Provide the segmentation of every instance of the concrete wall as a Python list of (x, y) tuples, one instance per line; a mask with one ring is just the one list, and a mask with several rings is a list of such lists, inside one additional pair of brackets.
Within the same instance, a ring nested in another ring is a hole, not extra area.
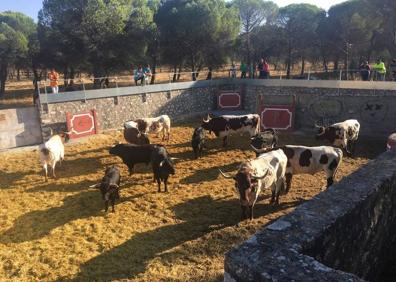
[(40, 123), (39, 117), (39, 113), (37, 109), (33, 107), (28, 107), (24, 108), (10, 109), (4, 110), (0, 110), (0, 149), (5, 149), (17, 147), (37, 144), (42, 141)]
[[(396, 131), (396, 110), (396, 83), (388, 82), (315, 81), (287, 80), (254, 80), (226, 79), (221, 80), (190, 82), (97, 90), (68, 92), (67, 93), (40, 95), (42, 120), (45, 126), (58, 127), (65, 124), (65, 112), (75, 113), (96, 108), (98, 115), (99, 130), (120, 128), (124, 121), (143, 116), (154, 116), (165, 113), (175, 119), (198, 113), (202, 114), (215, 108), (215, 95), (219, 90), (230, 89), (241, 90), (243, 95), (243, 104), (246, 112), (258, 112), (260, 97), (265, 104), (280, 104), (291, 103), (293, 95), (296, 100), (296, 119), (295, 130), (314, 131), (314, 123), (327, 124), (351, 118), (357, 118), (362, 123), (362, 135), (372, 136), (384, 138), (389, 134)], [(148, 102), (142, 102), (144, 94)]]
[(357, 171), (303, 205), (299, 206), (295, 211), (268, 226), (241, 245), (226, 254), (225, 263), (225, 282), (240, 281), (362, 281), (366, 279), (370, 281), (391, 281), (395, 273), (394, 269), (396, 245), (396, 151), (383, 153), (378, 159), (372, 161)]

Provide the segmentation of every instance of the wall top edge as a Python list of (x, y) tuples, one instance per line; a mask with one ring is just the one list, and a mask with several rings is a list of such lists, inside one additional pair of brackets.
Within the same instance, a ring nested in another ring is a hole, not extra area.
[(263, 80), (257, 79), (220, 79), (218, 80), (209, 80), (186, 82), (182, 82), (141, 86), (136, 86), (117, 88), (100, 89), (81, 91), (65, 92), (61, 92), (57, 94), (40, 94), (40, 102), (46, 104), (86, 100), (125, 96), (140, 95), (146, 93), (152, 93), (173, 91), (209, 87), (217, 87), (226, 85), (262, 87), (286, 87), (309, 88), (345, 89), (362, 90), (396, 91), (396, 82), (360, 81), (343, 81), (305, 80), (267, 79)]

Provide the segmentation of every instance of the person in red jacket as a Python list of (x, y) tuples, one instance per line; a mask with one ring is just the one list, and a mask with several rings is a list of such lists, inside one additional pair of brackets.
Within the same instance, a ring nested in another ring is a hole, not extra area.
[(52, 68), (50, 74), (49, 72), (48, 77), (50, 81), (50, 85), (52, 89), (52, 92), (56, 94), (57, 92), (58, 94), (59, 89), (58, 85), (59, 75), (55, 70), (56, 69)]

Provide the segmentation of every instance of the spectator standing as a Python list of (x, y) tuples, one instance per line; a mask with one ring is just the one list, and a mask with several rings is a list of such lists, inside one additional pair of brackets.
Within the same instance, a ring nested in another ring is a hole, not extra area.
[(386, 72), (386, 68), (384, 62), (380, 59), (379, 58), (375, 64), (374, 64), (372, 68), (374, 72), (374, 80), (383, 81), (385, 80)]
[(48, 75), (48, 77), (50, 81), (50, 85), (54, 94), (57, 94), (59, 91), (58, 82), (59, 78), (59, 74), (56, 72), (54, 68), (53, 67)]
[(243, 61), (240, 66), (241, 75), (241, 79), (245, 79), (246, 77), (247, 70), (247, 66)]
[(362, 80), (364, 81), (368, 81), (370, 77), (371, 69), (370, 65), (369, 65), (368, 61), (364, 61), (359, 67), (360, 72)]
[(392, 77), (393, 81), (396, 81), (396, 59), (392, 59), (392, 61), (390, 65), (390, 70), (392, 74)]
[(143, 85), (144, 81), (144, 74), (143, 69), (141, 65), (139, 65), (137, 69), (134, 72), (134, 80), (137, 87), (138, 84), (139, 79), (141, 81), (141, 85)]
[(149, 80), (150, 80), (152, 76), (152, 72), (149, 64), (147, 64), (145, 68), (144, 67), (143, 72), (144, 76), (145, 84), (149, 84)]
[(255, 64), (253, 63), (252, 62), (249, 66), (249, 78), (254, 79), (255, 77), (255, 71), (256, 67), (255, 69)]
[(236, 78), (236, 72), (237, 70), (235, 64), (233, 63), (231, 67), (229, 72), (231, 73), (228, 75), (232, 78)]
[(258, 65), (259, 77), (261, 79), (268, 79), (269, 77), (269, 65), (265, 59), (261, 58), (260, 63)]

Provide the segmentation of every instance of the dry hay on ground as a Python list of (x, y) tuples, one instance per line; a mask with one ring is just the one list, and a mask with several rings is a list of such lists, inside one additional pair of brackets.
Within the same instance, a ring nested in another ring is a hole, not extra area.
[[(38, 161), (37, 151), (27, 150), (0, 153), (0, 205), (3, 211), (0, 217), (0, 276), (3, 280), (28, 281), (74, 280), (79, 281), (104, 281), (128, 279), (140, 281), (222, 281), (224, 253), (232, 247), (242, 242), (264, 225), (291, 211), (298, 205), (314, 196), (326, 182), (324, 174), (296, 176), (289, 194), (281, 197), (281, 204), (277, 207), (268, 206), (270, 191), (264, 191), (255, 209), (255, 219), (251, 222), (244, 222), (239, 227), (235, 226), (239, 218), (239, 204), (231, 182), (220, 177), (217, 168), (224, 168), (225, 172), (235, 169), (240, 162), (254, 155), (248, 148), (248, 138), (236, 136), (230, 140), (230, 146), (226, 151), (220, 148), (221, 140), (208, 140), (209, 149), (201, 160), (193, 160), (190, 146), (191, 126), (182, 125), (172, 129), (172, 136), (168, 148), (172, 156), (183, 159), (176, 164), (177, 174), (170, 179), (169, 193), (158, 193), (149, 168), (144, 165), (138, 166), (137, 173), (131, 177), (127, 176), (127, 169), (118, 158), (108, 155), (108, 147), (116, 141), (122, 141), (122, 134), (97, 136), (66, 146), (66, 161), (57, 169), (58, 179), (45, 183)], [(105, 167), (112, 164), (120, 165), (122, 173), (121, 201), (117, 204), (115, 213), (104, 214), (104, 207), (99, 191), (87, 187), (101, 179)], [(360, 146), (361, 156), (354, 159), (345, 159), (336, 179), (349, 174), (357, 169), (376, 153), (371, 145)], [(282, 143), (311, 144), (312, 138), (281, 138)], [(153, 137), (153, 143), (161, 141)]]

